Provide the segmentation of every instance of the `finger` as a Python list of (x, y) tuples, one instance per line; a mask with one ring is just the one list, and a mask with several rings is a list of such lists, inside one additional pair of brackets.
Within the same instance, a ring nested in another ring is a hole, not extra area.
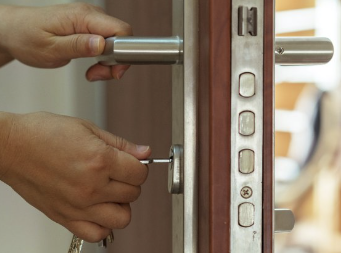
[(92, 222), (86, 221), (72, 221), (67, 224), (66, 227), (67, 228), (74, 234), (78, 237), (88, 242), (93, 243), (98, 242), (105, 238), (111, 233), (111, 229), (104, 227)]
[(144, 159), (150, 156), (151, 154), (151, 150), (149, 146), (139, 145), (134, 144), (128, 141), (123, 138), (116, 136), (108, 132), (98, 128), (93, 129), (93, 130), (97, 135), (102, 140), (109, 145), (121, 151), (123, 151), (133, 156), (138, 159)]
[(117, 79), (118, 80), (122, 78), (125, 72), (131, 66), (129, 65), (125, 65), (105, 66), (100, 64), (96, 64), (91, 67), (87, 70), (86, 76), (87, 80), (92, 81), (109, 80), (113, 79)]
[(68, 60), (83, 57), (92, 57), (97, 56), (102, 54), (104, 49), (105, 44), (105, 40), (102, 36), (87, 34), (73, 34), (75, 35), (62, 36), (54, 37), (55, 43), (54, 42), (55, 51), (58, 52), (58, 57), (62, 59)]
[(139, 186), (135, 186), (123, 183), (118, 181), (112, 180), (111, 181), (107, 186), (105, 186), (99, 197), (99, 201), (98, 203), (108, 202), (123, 203), (127, 203), (125, 204), (131, 203), (137, 200), (141, 193), (141, 187)]
[[(92, 14), (87, 15), (85, 19), (85, 23), (87, 24), (87, 29), (90, 33), (95, 34), (101, 35), (105, 38), (113, 36), (129, 36), (133, 35), (133, 32), (131, 26), (123, 21), (98, 11), (94, 11), (90, 13)], [(84, 32), (86, 31), (81, 31)]]
[(113, 148), (112, 147), (110, 156), (112, 157), (112, 161), (109, 166), (109, 177), (114, 180), (129, 184), (135, 186), (139, 186), (143, 184), (147, 178), (148, 174), (148, 167), (140, 163), (141, 162), (131, 155), (123, 151)]
[(88, 220), (101, 226), (106, 228), (113, 229), (122, 229), (129, 225), (131, 218), (131, 209), (129, 204), (104, 203), (88, 207), (85, 211)]

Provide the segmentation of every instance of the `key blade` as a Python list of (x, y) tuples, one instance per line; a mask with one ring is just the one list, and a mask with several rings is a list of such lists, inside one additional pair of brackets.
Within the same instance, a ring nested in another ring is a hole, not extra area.
[(143, 164), (161, 163), (170, 163), (172, 162), (172, 158), (166, 159), (162, 159), (154, 158), (152, 159), (141, 160), (139, 161)]

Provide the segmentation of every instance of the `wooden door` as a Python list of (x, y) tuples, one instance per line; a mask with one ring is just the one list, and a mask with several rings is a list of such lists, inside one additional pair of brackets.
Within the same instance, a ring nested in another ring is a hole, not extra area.
[[(198, 145), (197, 149), (198, 167), (198, 227), (197, 236), (198, 252), (207, 253), (215, 253), (230, 252), (230, 245), (231, 156), (231, 36), (232, 0), (198, 0), (199, 68), (197, 72), (199, 76), (198, 89)], [(107, 117), (109, 130), (132, 141), (151, 145), (154, 157), (166, 157), (171, 144), (171, 68), (167, 66), (133, 66), (122, 80), (109, 83), (107, 89)], [(142, 196), (133, 206), (133, 219), (131, 225), (124, 231), (115, 231), (116, 240), (108, 252), (149, 252), (172, 252), (172, 230), (171, 197), (167, 191), (167, 168), (159, 166), (150, 166), (150, 175), (144, 187)], [(263, 92), (263, 148), (262, 153), (263, 175), (262, 244), (262, 253), (273, 253), (273, 135), (273, 39), (273, 11), (274, 7), (273, 0), (264, 0), (264, 25)], [(132, 24), (135, 35), (146, 36), (171, 36), (171, 1), (143, 0), (145, 1), (127, 0), (123, 1), (111, 0), (107, 2), (107, 9), (111, 14)], [(250, 5), (248, 0), (243, 4)]]

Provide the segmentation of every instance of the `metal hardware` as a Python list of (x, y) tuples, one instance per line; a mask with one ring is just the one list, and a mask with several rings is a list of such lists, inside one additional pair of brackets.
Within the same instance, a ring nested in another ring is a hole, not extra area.
[[(81, 253), (83, 244), (84, 244), (84, 240), (83, 240), (79, 238), (75, 235), (73, 235), (73, 236), (70, 247), (69, 248), (68, 253)], [(107, 237), (98, 243), (98, 246), (106, 248), (108, 244), (109, 243), (113, 243), (114, 241), (114, 235), (112, 231)]]
[(241, 203), (243, 204), (239, 205), (238, 212), (238, 221), (240, 226), (245, 227), (250, 227), (254, 225), (255, 207), (252, 203)]
[(243, 97), (249, 98), (255, 95), (255, 75), (251, 73), (243, 73), (240, 75), (239, 82), (239, 94)]
[(171, 163), (169, 163), (168, 170), (168, 189), (169, 193), (174, 194), (178, 194), (183, 193), (183, 173), (182, 175), (183, 169), (183, 149), (181, 145), (173, 145), (170, 151)]
[(257, 36), (257, 8), (251, 8), (249, 11), (249, 8), (244, 6), (240, 6), (238, 9), (238, 35), (240, 36), (244, 36), (248, 33), (249, 33), (253, 36)]
[(147, 164), (146, 165), (148, 164), (157, 163), (171, 163), (173, 162), (173, 158), (171, 155), (170, 158), (166, 159), (153, 158), (151, 159), (141, 160), (139, 161), (143, 164)]
[[(262, 214), (263, 198), (262, 194), (263, 158), (263, 66), (263, 30), (264, 0), (232, 0), (232, 25), (231, 36), (232, 38), (231, 63), (231, 170), (230, 239), (230, 253), (240, 253), (244, 252), (253, 253), (262, 253), (262, 232), (263, 222)], [(249, 11), (248, 16), (251, 10), (257, 10), (257, 15), (253, 14), (252, 28), (251, 24), (246, 27), (246, 9)], [(245, 196), (241, 190), (246, 186), (252, 188), (252, 196), (248, 198), (248, 202), (245, 204)]]
[(197, 196), (198, 192), (197, 179), (197, 94), (198, 72), (198, 53), (199, 49), (198, 44), (198, 25), (199, 1), (195, 0), (173, 0), (173, 35), (183, 38), (183, 65), (173, 65), (172, 104), (172, 142), (183, 146), (183, 194), (174, 194), (172, 198), (173, 219), (172, 234), (173, 238), (172, 247), (172, 253), (198, 253), (198, 211)]
[(84, 241), (76, 236), (77, 235), (73, 235), (73, 236), (70, 247), (69, 248), (68, 253), (79, 253), (81, 252)]
[(328, 38), (312, 37), (277, 37), (275, 45), (275, 60), (276, 64), (283, 65), (311, 65), (324, 64), (328, 62), (332, 59), (334, 52), (334, 48), (332, 42)]
[(243, 111), (245, 112), (241, 112), (239, 116), (239, 132), (241, 135), (248, 136), (254, 134), (255, 130), (255, 115), (253, 112), (249, 111)]
[(247, 199), (251, 197), (253, 193), (252, 188), (247, 186), (246, 186), (242, 188), (240, 194), (241, 192), (241, 196), (245, 199)]
[(281, 233), (290, 232), (293, 230), (295, 223), (295, 219), (294, 215), (292, 211), (287, 209), (276, 209), (274, 213), (274, 217), (275, 221), (274, 223), (275, 229), (274, 227), (275, 233)]
[(253, 150), (248, 149), (244, 149), (246, 150), (241, 150), (239, 153), (239, 171), (244, 174), (249, 174), (253, 172), (254, 172), (255, 155)]
[(103, 55), (98, 58), (99, 63), (105, 65), (130, 64), (182, 64), (183, 47), (183, 43), (179, 36), (169, 37), (139, 37), (129, 36), (123, 37), (116, 36), (118, 37), (111, 37), (106, 39), (106, 43)]
[(112, 231), (111, 232), (107, 237), (107, 238), (104, 239), (100, 242), (98, 244), (99, 247), (107, 248), (108, 244), (109, 243), (113, 243), (114, 241), (114, 235)]

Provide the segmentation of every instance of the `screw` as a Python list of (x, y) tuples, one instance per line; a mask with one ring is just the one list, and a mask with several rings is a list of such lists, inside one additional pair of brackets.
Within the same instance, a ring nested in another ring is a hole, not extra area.
[(247, 186), (246, 186), (242, 188), (240, 194), (241, 192), (241, 196), (246, 199), (250, 198), (251, 197), (253, 193), (252, 188), (251, 188)]
[(275, 52), (280, 55), (284, 54), (285, 50), (283, 47), (279, 47), (275, 49)]

